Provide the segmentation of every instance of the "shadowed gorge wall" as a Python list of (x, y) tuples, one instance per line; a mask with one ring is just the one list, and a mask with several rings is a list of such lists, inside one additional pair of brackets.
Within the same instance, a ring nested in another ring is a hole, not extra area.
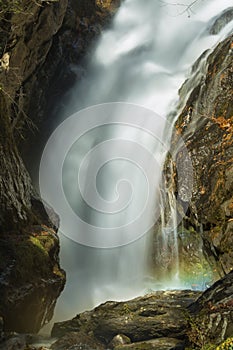
[[(0, 34), (1, 41), (0, 92), (0, 124), (1, 128), (0, 151), (0, 248), (1, 255), (0, 264), (0, 315), (3, 316), (5, 329), (23, 332), (37, 332), (52, 316), (56, 301), (65, 284), (65, 274), (59, 265), (59, 243), (56, 233), (59, 223), (58, 217), (56, 227), (51, 223), (35, 190), (28, 172), (32, 160), (35, 156), (33, 152), (39, 144), (38, 140), (41, 136), (42, 123), (46, 121), (46, 111), (54, 101), (52, 94), (56, 98), (64, 89), (64, 85), (68, 88), (77, 77), (70, 69), (69, 63), (79, 61), (85, 53), (93, 38), (100, 33), (101, 27), (110, 16), (110, 11), (116, 10), (111, 1), (97, 4), (93, 1), (24, 1), (12, 4), (7, 1), (3, 2), (3, 9), (0, 16), (1, 27)], [(27, 159), (27, 170), (22, 159)], [(74, 44), (78, 39), (79, 45)]]

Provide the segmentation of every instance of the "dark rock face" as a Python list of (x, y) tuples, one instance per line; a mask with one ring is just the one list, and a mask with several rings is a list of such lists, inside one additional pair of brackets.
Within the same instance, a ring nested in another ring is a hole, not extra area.
[(213, 35), (215, 35), (219, 33), (224, 27), (226, 24), (230, 22), (233, 18), (233, 8), (228, 8), (230, 9), (225, 10), (221, 15), (214, 19), (214, 21), (209, 30), (209, 33)]
[[(0, 313), (4, 320), (4, 329), (22, 332), (37, 332), (52, 316), (56, 300), (64, 287), (65, 275), (59, 264), (59, 243), (56, 233), (59, 219), (55, 227), (51, 222), (40, 199), (34, 189), (28, 172), (31, 166), (30, 162), (36, 157), (39, 140), (47, 137), (46, 131), (42, 129), (42, 123), (48, 116), (46, 112), (65, 89), (71, 86), (75, 79), (79, 78), (71, 69), (71, 64), (79, 62), (86, 53), (88, 45), (100, 32), (101, 28), (112, 15), (121, 1), (70, 0), (46, 1), (30, 1), (24, 0), (18, 4), (9, 4), (5, 11), (1, 11), (0, 21), (4, 31), (0, 30), (0, 125), (1, 129), (0, 146), (0, 264)], [(27, 159), (28, 169), (24, 166)], [(50, 210), (52, 217), (56, 215)]]
[(80, 331), (89, 334), (90, 332), (101, 342), (106, 346), (112, 343), (112, 339), (119, 334), (123, 334), (129, 338), (132, 342), (138, 342), (151, 339), (169, 337), (169, 338), (184, 339), (187, 326), (187, 318), (183, 310), (200, 294), (198, 292), (184, 291), (174, 291), (172, 292), (158, 292), (126, 302), (108, 302), (99, 306), (92, 311), (85, 312), (77, 316), (72, 320), (54, 324), (52, 332), (52, 336), (57, 337), (61, 337), (72, 332)]
[(201, 346), (206, 342), (218, 344), (228, 337), (232, 336), (233, 330), (233, 271), (215, 283), (212, 287), (205, 291), (194, 303), (189, 306), (189, 310), (191, 314), (191, 330), (189, 331), (190, 337), (196, 345)]
[[(232, 77), (233, 66), (232, 43), (233, 36), (230, 36), (216, 47), (206, 60), (207, 52), (203, 55), (193, 67), (193, 77), (184, 84), (180, 90), (181, 101), (180, 106), (182, 110), (176, 123), (172, 139), (171, 149), (175, 149), (175, 161), (170, 178), (175, 179), (173, 186), (174, 195), (178, 196), (180, 204), (179, 210), (181, 214), (184, 206), (190, 207), (182, 223), (185, 228), (190, 231), (190, 227), (203, 237), (204, 250), (213, 268), (216, 263), (220, 274), (228, 273), (233, 267), (233, 240), (232, 212), (233, 206), (232, 198), (233, 184), (232, 180), (233, 168), (232, 162), (233, 154), (232, 142), (233, 138), (233, 123), (232, 88), (233, 84)], [(193, 176), (187, 174), (187, 168), (185, 162), (185, 153), (178, 140), (181, 135), (191, 159)], [(187, 188), (192, 188), (192, 197), (188, 204), (185, 194)], [(177, 174), (177, 168), (179, 172), (179, 178)]]
[(16, 335), (13, 335), (7, 339), (2, 343), (0, 343), (0, 350), (22, 350), (27, 349), (27, 345), (26, 338), (24, 335), (20, 335), (14, 334)]
[(59, 244), (58, 239), (54, 230), (47, 227), (38, 225), (30, 227), (20, 235), (16, 234), (1, 235), (0, 240), (0, 250), (1, 254), (0, 269), (0, 312), (3, 316), (4, 320), (4, 330), (14, 330), (20, 332), (37, 332), (52, 317), (55, 304), (57, 298), (60, 294), (64, 286), (65, 277), (64, 272), (60, 269), (58, 260)]
[(52, 45), (54, 35), (57, 33), (62, 24), (68, 1), (61, 1), (53, 3), (48, 2), (46, 6), (39, 6), (40, 3), (23, 1), (17, 12), (7, 13), (5, 18), (1, 16), (1, 21), (10, 21), (10, 26), (5, 45), (5, 53), (1, 61), (0, 77), (1, 81), (0, 98), (0, 123), (1, 127), (0, 150), (0, 165), (1, 169), (0, 180), (0, 249), (1, 253), (0, 266), (0, 313), (4, 320), (4, 330), (13, 330), (21, 332), (36, 332), (52, 317), (56, 300), (64, 287), (65, 279), (65, 273), (60, 269), (58, 256), (59, 250), (59, 242), (55, 231), (57, 230), (51, 222), (40, 199), (34, 191), (30, 177), (22, 160), (18, 145), (25, 132), (25, 129), (32, 127), (32, 123), (26, 112), (25, 102), (30, 100), (30, 95), (25, 96), (24, 84), (33, 80), (37, 70), (42, 66)]
[(27, 129), (24, 135), (26, 140), (21, 145), (23, 158), (29, 168), (35, 167), (34, 171), (38, 172), (38, 168), (35, 162), (35, 156), (38, 164), (42, 150), (56, 123), (54, 119), (61, 111), (55, 107), (64, 100), (63, 106), (66, 102), (65, 97), (69, 90), (74, 85), (76, 81), (81, 79), (85, 73), (86, 63), (86, 58), (90, 55), (92, 46), (96, 38), (100, 35), (102, 28), (108, 24), (120, 4), (120, 0), (105, 1), (93, 0), (66, 0), (63, 5), (66, 3), (66, 8), (63, 14), (63, 21), (61, 26), (57, 32), (53, 35), (50, 47), (47, 54), (43, 58), (43, 62), (28, 79), (22, 85), (22, 90), (25, 95), (24, 102), (24, 109), (38, 129), (33, 132)]

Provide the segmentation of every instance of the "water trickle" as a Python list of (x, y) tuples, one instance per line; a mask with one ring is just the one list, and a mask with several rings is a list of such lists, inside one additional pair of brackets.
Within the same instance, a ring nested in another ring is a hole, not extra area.
[[(151, 109), (163, 117), (154, 120), (150, 128), (155, 128), (157, 140), (141, 130), (136, 130), (129, 125), (124, 127), (113, 125), (109, 128), (97, 129), (82, 137), (67, 158), (64, 167), (64, 188), (79, 214), (93, 225), (108, 227), (116, 224), (112, 215), (99, 214), (83, 202), (81, 196), (77, 197), (72, 186), (72, 168), (78, 169), (84, 156), (94, 147), (110, 139), (125, 139), (130, 142), (142, 144), (145, 149), (156, 155), (156, 160), (161, 166), (164, 158), (164, 149), (161, 144), (168, 146), (172, 126), (165, 129), (165, 117), (173, 107), (178, 97), (178, 90), (192, 64), (202, 52), (217, 43), (230, 29), (230, 24), (217, 35), (209, 35), (206, 29), (214, 16), (231, 5), (231, 0), (215, 0), (197, 1), (192, 8), (192, 12), (186, 11), (181, 7), (154, 0), (124, 0), (112, 23), (112, 27), (104, 32), (98, 42), (88, 65), (87, 73), (72, 91), (69, 102), (65, 107), (64, 115), (68, 115), (89, 106), (109, 102), (125, 102), (134, 103)], [(61, 264), (67, 272), (67, 284), (64, 292), (58, 303), (55, 320), (67, 318), (109, 299), (122, 300), (144, 293), (148, 286), (148, 258), (153, 239), (152, 229), (148, 233), (130, 244), (109, 249), (99, 249), (78, 244), (61, 234)], [(161, 206), (162, 235), (157, 249), (158, 259), (164, 267), (166, 284), (161, 287), (183, 287), (179, 277), (179, 262), (178, 255), (176, 206), (173, 194), (168, 191), (171, 217), (168, 221), (164, 216), (163, 201), (156, 203)], [(102, 197), (107, 201), (112, 202), (117, 199), (116, 185), (119, 179), (126, 176), (133, 185), (137, 202), (145, 200), (145, 185), (139, 172), (129, 162), (122, 160), (110, 162), (106, 171), (99, 171), (96, 183)], [(137, 204), (117, 218), (122, 222), (134, 216), (138, 209)], [(86, 197), (91, 198), (93, 193), (88, 182), (83, 179)], [(92, 173), (94, 163), (85, 164), (88, 175)], [(160, 174), (155, 174), (154, 187), (159, 187)], [(62, 142), (56, 144), (56, 152), (61, 154), (63, 146)], [(43, 197), (61, 214), (54, 203), (50, 202), (46, 191)], [(102, 161), (105, 155), (103, 150), (98, 161)], [(168, 265), (172, 263), (173, 267), (169, 276)], [(190, 1), (183, 0), (183, 3), (188, 5)], [(141, 127), (147, 122), (142, 119)], [(60, 112), (60, 121), (64, 118)], [(152, 215), (151, 207), (148, 217)], [(134, 145), (130, 151), (134, 153)]]

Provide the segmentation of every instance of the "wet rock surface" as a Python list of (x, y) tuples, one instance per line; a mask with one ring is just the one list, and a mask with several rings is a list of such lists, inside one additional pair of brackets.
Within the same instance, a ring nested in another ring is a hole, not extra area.
[[(190, 232), (195, 232), (203, 238), (203, 250), (213, 269), (217, 269), (220, 275), (231, 271), (233, 267), (232, 239), (233, 235), (232, 218), (232, 197), (233, 185), (232, 178), (233, 141), (232, 76), (233, 66), (232, 43), (233, 39), (232, 34), (212, 50), (201, 57), (194, 66), (192, 78), (186, 81), (180, 90), (180, 106), (181, 112), (176, 123), (171, 143), (171, 149), (175, 150), (173, 154), (173, 164), (168, 173), (170, 186), (178, 200), (178, 214), (183, 217), (182, 226)], [(186, 150), (191, 158), (192, 166), (187, 167), (186, 160)], [(185, 195), (188, 189), (192, 191), (190, 201)], [(184, 140), (183, 146), (179, 141), (180, 137)], [(185, 207), (188, 213), (184, 214)], [(173, 179), (173, 183), (169, 179)]]
[(216, 17), (213, 22), (209, 30), (209, 33), (213, 35), (215, 35), (219, 33), (225, 26), (227, 24), (231, 21), (233, 20), (233, 9), (232, 7), (224, 11), (223, 12), (223, 13), (217, 16)]
[(191, 316), (190, 322), (191, 326), (190, 333), (190, 337), (197, 346), (202, 346), (203, 338), (206, 342), (218, 344), (229, 337), (233, 335), (233, 271), (215, 283), (212, 287), (207, 290), (193, 303), (188, 308), (190, 312)]
[(172, 338), (156, 338), (158, 339), (154, 339), (146, 341), (136, 343), (128, 345), (118, 346), (113, 349), (116, 350), (132, 350), (130, 349), (137, 350), (148, 350), (152, 349), (167, 350), (183, 350), (184, 348), (184, 343), (183, 341)]
[(79, 341), (86, 346), (90, 346), (91, 342), (95, 341), (99, 348), (120, 350), (127, 349), (184, 349), (194, 345), (200, 348), (209, 344), (219, 344), (232, 335), (233, 329), (233, 271), (215, 283), (203, 293), (191, 291), (174, 291), (156, 292), (125, 302), (108, 302), (99, 306), (93, 310), (82, 313), (69, 321), (60, 322), (55, 324), (52, 331), (52, 336), (60, 339), (52, 345), (52, 350), (58, 350), (69, 349), (68, 344), (70, 346)]
[[(72, 320), (55, 324), (52, 333), (52, 337), (68, 337), (69, 332), (75, 332), (80, 331), (87, 334), (91, 333), (97, 339), (106, 347), (112, 344), (115, 336), (122, 334), (128, 337), (132, 343), (158, 338), (162, 338), (166, 337), (180, 339), (186, 338), (187, 318), (184, 311), (200, 294), (199, 292), (185, 291), (168, 291), (166, 292), (157, 292), (125, 302), (108, 302), (99, 306), (92, 311), (88, 311), (78, 315)], [(133, 345), (117, 345), (124, 348), (124, 346), (132, 348)]]

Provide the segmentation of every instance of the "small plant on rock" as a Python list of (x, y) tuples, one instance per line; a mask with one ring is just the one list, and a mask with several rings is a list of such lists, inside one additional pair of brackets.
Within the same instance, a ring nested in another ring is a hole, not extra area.
[(208, 338), (208, 329), (204, 321), (200, 319), (200, 320), (194, 318), (189, 315), (188, 314), (187, 318), (190, 328), (187, 334), (188, 334), (188, 337), (191, 344), (195, 344), (198, 348), (208, 350), (204, 347), (209, 343)]

